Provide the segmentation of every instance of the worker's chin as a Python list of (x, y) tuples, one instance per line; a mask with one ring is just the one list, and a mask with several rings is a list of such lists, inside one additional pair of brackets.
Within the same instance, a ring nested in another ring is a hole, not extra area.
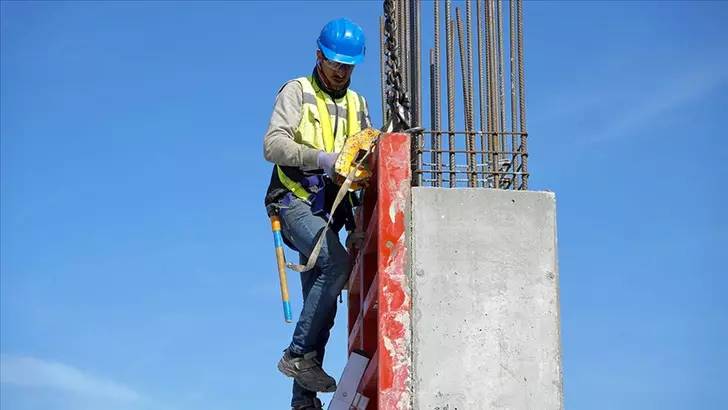
[(342, 81), (333, 80), (331, 83), (331, 88), (335, 90), (340, 91), (346, 88), (347, 82), (347, 80), (340, 80)]

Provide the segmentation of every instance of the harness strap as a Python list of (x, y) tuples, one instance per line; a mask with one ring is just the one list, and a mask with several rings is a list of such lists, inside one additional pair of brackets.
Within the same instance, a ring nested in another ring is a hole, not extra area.
[(320, 253), (324, 241), (326, 237), (326, 233), (330, 226), (334, 215), (339, 205), (346, 195), (352, 183), (357, 170), (368, 157), (371, 152), (378, 141), (378, 137), (373, 142), (369, 148), (356, 164), (352, 167), (338, 191), (330, 212), (327, 222), (322, 230), (318, 239), (309, 257), (306, 265), (288, 263), (287, 266), (292, 270), (299, 272), (304, 272), (310, 270), (314, 267)]

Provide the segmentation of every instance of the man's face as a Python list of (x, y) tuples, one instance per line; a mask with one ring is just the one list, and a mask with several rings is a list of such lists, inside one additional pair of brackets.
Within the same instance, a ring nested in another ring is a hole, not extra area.
[(355, 65), (349, 65), (327, 60), (323, 55), (320, 50), (317, 50), (317, 59), (320, 69), (320, 71), (328, 87), (334, 90), (340, 90), (344, 88), (349, 81)]

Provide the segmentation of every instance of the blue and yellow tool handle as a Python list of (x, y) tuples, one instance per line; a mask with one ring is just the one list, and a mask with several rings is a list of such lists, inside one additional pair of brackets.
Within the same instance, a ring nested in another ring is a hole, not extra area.
[(272, 230), (279, 277), (281, 297), (282, 301), (285, 321), (288, 323), (292, 323), (292, 315), (288, 290), (286, 272), (285, 270), (286, 266), (280, 220), (277, 215), (272, 215), (270, 218)]

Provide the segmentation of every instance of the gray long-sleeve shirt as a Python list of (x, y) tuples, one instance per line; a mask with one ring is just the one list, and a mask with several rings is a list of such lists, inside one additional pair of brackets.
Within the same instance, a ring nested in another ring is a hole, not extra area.
[[(267, 131), (264, 138), (264, 156), (266, 160), (282, 166), (294, 166), (307, 170), (316, 169), (319, 150), (295, 142), (295, 131), (301, 122), (303, 103), (303, 89), (299, 81), (289, 81), (279, 92), (275, 102)], [(361, 127), (367, 127), (371, 126), (366, 103), (364, 103), (365, 122)]]

